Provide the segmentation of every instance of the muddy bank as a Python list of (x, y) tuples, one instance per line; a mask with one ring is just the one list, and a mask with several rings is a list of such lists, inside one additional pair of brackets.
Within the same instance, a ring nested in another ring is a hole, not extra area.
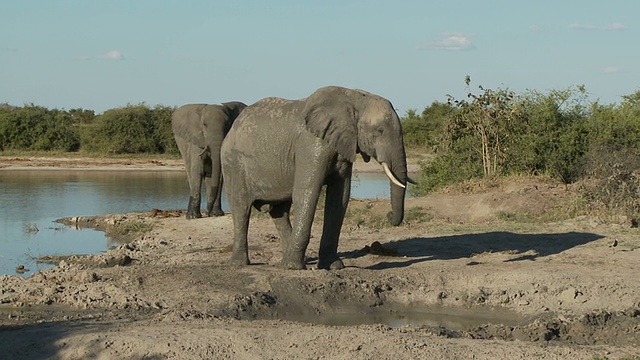
[(271, 220), (258, 214), (251, 221), (249, 237), (251, 266), (234, 267), (227, 264), (233, 232), (231, 216), (186, 220), (183, 212), (154, 209), (144, 213), (104, 215), (63, 219), (71, 227), (95, 227), (111, 233), (129, 224), (151, 224), (145, 233), (129, 233), (126, 242), (103, 254), (65, 257), (56, 267), (26, 277), (4, 276), (0, 280), (0, 352), (17, 359), (42, 358), (74, 359), (79, 358), (322, 358), (343, 359), (398, 358), (557, 359), (629, 358), (640, 353), (640, 240), (638, 229), (621, 222), (609, 222), (589, 217), (550, 223), (505, 221), (502, 213), (520, 214), (523, 210), (552, 211), (553, 202), (540, 200), (570, 198), (570, 188), (524, 182), (480, 193), (445, 193), (407, 200), (407, 221), (398, 228), (387, 227), (378, 220), (388, 211), (388, 200), (354, 200), (350, 205), (339, 250), (347, 268), (339, 271), (315, 270), (320, 224), (315, 224), (307, 259), (308, 270), (288, 271), (280, 269), (281, 243)]

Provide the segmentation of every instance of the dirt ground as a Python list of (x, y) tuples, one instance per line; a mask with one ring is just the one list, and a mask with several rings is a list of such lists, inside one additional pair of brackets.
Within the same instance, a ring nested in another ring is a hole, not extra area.
[[(0, 276), (0, 358), (13, 359), (526, 359), (640, 359), (640, 232), (635, 219), (583, 217), (566, 219), (562, 212), (575, 196), (574, 188), (539, 179), (521, 178), (490, 186), (444, 191), (430, 196), (407, 199), (405, 223), (399, 227), (388, 227), (380, 220), (389, 209), (388, 200), (353, 199), (344, 225), (339, 250), (347, 268), (337, 271), (315, 270), (320, 225), (315, 224), (308, 252), (308, 270), (282, 270), (277, 266), (282, 252), (276, 229), (265, 214), (254, 215), (250, 225), (250, 267), (227, 266), (233, 229), (231, 216), (185, 220), (183, 212), (172, 209), (149, 209), (149, 213), (107, 214), (64, 220), (71, 226), (91, 226), (109, 231), (115, 225), (130, 222), (153, 222), (153, 229), (103, 254), (71, 257), (60, 261), (58, 266), (26, 277)], [(0, 172), (15, 169), (181, 169), (181, 160), (123, 160), (0, 157)], [(379, 171), (375, 165), (356, 163), (356, 171)], [(551, 221), (531, 221), (545, 214)]]

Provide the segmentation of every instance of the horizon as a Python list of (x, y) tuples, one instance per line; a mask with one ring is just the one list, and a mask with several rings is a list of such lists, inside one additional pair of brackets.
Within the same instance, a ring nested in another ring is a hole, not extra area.
[[(335, 85), (362, 89), (387, 98), (402, 115), (411, 109), (420, 111), (436, 101), (444, 102), (448, 93), (459, 99), (479, 87), (508, 89), (520, 93), (530, 90), (544, 92), (584, 86), (592, 101), (616, 103), (639, 90), (640, 50), (634, 45), (639, 32), (635, 19), (640, 3), (630, 0), (509, 2), (498, 0), (470, 3), (461, 0), (435, 4), (414, 0), (403, 0), (389, 4), (382, 1), (274, 1), (267, 4), (252, 0), (230, 2), (195, 0), (177, 3), (166, 0), (110, 1), (79, 2), (70, 0), (35, 1), (1, 3), (0, 22), (0, 68), (0, 102), (16, 106), (32, 104), (49, 108), (94, 110), (97, 114), (130, 104), (177, 106), (189, 103), (218, 103), (236, 100), (251, 103), (272, 96), (294, 99), (304, 98), (322, 86)], [(469, 89), (463, 82), (468, 74), (473, 79)]]

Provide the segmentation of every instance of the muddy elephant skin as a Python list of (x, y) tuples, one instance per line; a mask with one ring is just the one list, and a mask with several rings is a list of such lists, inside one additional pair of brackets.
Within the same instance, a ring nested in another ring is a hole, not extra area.
[(247, 236), (251, 207), (270, 212), (283, 243), (282, 267), (289, 269), (305, 269), (305, 252), (309, 242), (313, 219), (322, 187), (326, 185), (326, 195), (322, 236), (320, 242), (318, 269), (339, 269), (345, 267), (337, 254), (339, 236), (349, 199), (353, 163), (359, 152), (365, 161), (373, 158), (382, 164), (391, 181), (391, 211), (387, 216), (392, 225), (399, 225), (403, 220), (405, 187), (408, 180), (406, 158), (400, 120), (391, 103), (382, 97), (360, 90), (332, 86), (319, 89), (308, 97), (300, 100), (289, 100), (277, 98), (266, 98), (246, 108), (234, 123), (222, 146), (221, 159), (226, 191), (234, 223), (234, 239), (231, 263), (237, 265), (249, 264)]

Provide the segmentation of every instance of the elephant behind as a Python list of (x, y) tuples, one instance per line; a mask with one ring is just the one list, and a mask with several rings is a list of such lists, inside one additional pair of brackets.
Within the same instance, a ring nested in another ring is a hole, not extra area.
[[(405, 188), (408, 181), (405, 150), (399, 117), (388, 100), (364, 91), (332, 86), (319, 89), (308, 97), (300, 100), (288, 100), (277, 98), (266, 98), (250, 106), (238, 117), (224, 141), (221, 151), (222, 168), (226, 183), (225, 187), (234, 222), (234, 241), (231, 263), (238, 265), (249, 264), (247, 237), (251, 206), (269, 212), (275, 223), (283, 243), (283, 267), (291, 269), (305, 269), (305, 253), (309, 242), (315, 211), (322, 187), (326, 185), (326, 199), (323, 230), (320, 242), (318, 269), (338, 269), (345, 266), (337, 255), (338, 241), (349, 198), (353, 163), (358, 152), (366, 162), (372, 157), (381, 163), (391, 181), (391, 211), (387, 217), (393, 225), (399, 225), (403, 220)], [(290, 212), (295, 213), (292, 224)]]
[(188, 104), (180, 107), (172, 113), (172, 128), (176, 142), (185, 164), (185, 168), (190, 191), (190, 195), (186, 215), (186, 219), (201, 218), (201, 202), (202, 184), (204, 180), (207, 197), (207, 216), (219, 216), (224, 215), (221, 204), (222, 185), (223, 181), (220, 160), (220, 150), (222, 142), (234, 121), (247, 106), (241, 102), (229, 102), (218, 105), (202, 104)]

